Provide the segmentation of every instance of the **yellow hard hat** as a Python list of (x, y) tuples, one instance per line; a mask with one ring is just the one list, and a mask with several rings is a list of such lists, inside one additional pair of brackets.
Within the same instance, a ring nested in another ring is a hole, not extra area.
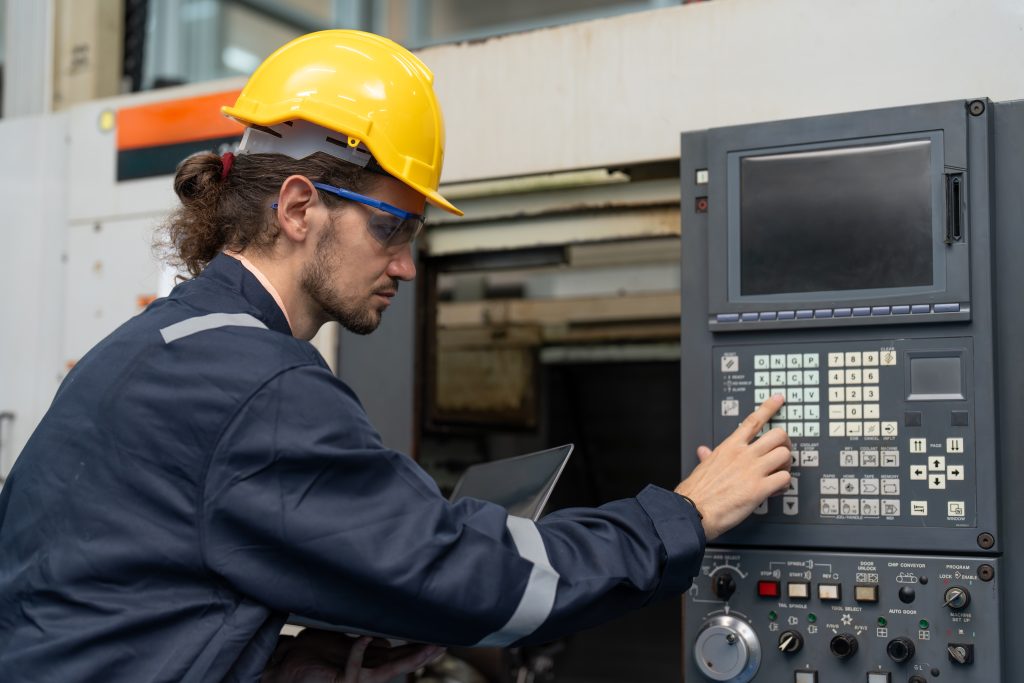
[(444, 125), (441, 111), (433, 86), (433, 74), (419, 58), (393, 41), (374, 34), (351, 30), (329, 30), (304, 35), (275, 50), (253, 73), (233, 107), (222, 107), (222, 112), (249, 127), (269, 129), (291, 121), (305, 121), (339, 134), (340, 140), (330, 140), (348, 146), (349, 150), (335, 155), (350, 161), (357, 150), (366, 150), (384, 171), (424, 195), (431, 204), (459, 216), (463, 213), (438, 193), (445, 142)]

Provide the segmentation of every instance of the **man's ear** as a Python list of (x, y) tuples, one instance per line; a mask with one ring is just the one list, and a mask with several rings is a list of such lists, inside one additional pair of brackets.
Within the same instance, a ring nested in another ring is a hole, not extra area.
[(279, 193), (277, 210), (277, 217), (282, 236), (291, 242), (300, 243), (305, 241), (313, 226), (312, 217), (313, 210), (323, 205), (313, 184), (307, 177), (300, 175), (292, 175), (283, 181)]

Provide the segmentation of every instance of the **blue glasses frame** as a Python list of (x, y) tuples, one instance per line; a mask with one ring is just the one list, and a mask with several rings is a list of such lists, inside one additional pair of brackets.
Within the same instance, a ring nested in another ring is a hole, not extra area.
[[(333, 194), (341, 198), (352, 201), (383, 211), (400, 220), (397, 221), (386, 221), (380, 216), (372, 216), (368, 226), (372, 235), (385, 246), (396, 246), (413, 241), (421, 230), (425, 219), (424, 215), (408, 212), (386, 202), (342, 188), (319, 182), (312, 181), (313, 186), (319, 190)], [(277, 209), (278, 203), (274, 202), (270, 208)]]

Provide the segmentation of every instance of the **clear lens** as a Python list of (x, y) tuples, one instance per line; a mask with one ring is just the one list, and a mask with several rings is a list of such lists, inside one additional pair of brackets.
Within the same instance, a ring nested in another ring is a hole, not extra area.
[(385, 247), (401, 246), (413, 241), (418, 235), (424, 223), (418, 218), (404, 219), (388, 214), (373, 212), (370, 217), (368, 224), (368, 228), (372, 236)]

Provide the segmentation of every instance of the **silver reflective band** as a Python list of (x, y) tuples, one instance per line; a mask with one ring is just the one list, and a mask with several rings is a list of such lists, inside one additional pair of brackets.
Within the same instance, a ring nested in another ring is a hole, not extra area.
[(187, 319), (159, 330), (166, 344), (177, 340), (195, 333), (227, 326), (234, 326), (253, 327), (266, 329), (266, 325), (251, 315), (243, 313), (230, 314), (226, 313), (216, 313)]
[(296, 159), (303, 159), (317, 152), (322, 152), (365, 169), (373, 158), (361, 142), (352, 147), (347, 137), (323, 127), (303, 120), (296, 120), (269, 127), (247, 127), (238, 149), (238, 154), (253, 153), (277, 153)]
[(545, 622), (552, 610), (555, 600), (560, 575), (551, 565), (539, 531), (533, 521), (524, 518), (509, 516), (506, 523), (520, 556), (534, 565), (525, 590), (515, 611), (503, 628), (480, 641), (476, 646), (506, 646), (532, 633)]

